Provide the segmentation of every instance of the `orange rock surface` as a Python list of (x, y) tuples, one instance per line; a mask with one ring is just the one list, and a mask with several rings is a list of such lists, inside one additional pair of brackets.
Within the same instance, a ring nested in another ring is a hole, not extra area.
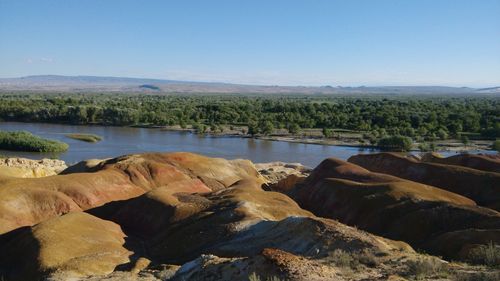
[(438, 187), (464, 196), (473, 200), (479, 205), (500, 211), (500, 173), (482, 171), (461, 166), (422, 162), (404, 156), (396, 153), (379, 153), (353, 156), (347, 161), (363, 167), (373, 172), (385, 173), (409, 180)]
[[(190, 193), (224, 189), (240, 179), (251, 178), (258, 182), (264, 182), (249, 160), (234, 160), (230, 161), (219, 158), (210, 158), (190, 153), (157, 153), (125, 156), (103, 161), (95, 168), (95, 172), (85, 173), (76, 173), (39, 178), (28, 179), (16, 178), (8, 178), (0, 180), (0, 234), (16, 228), (34, 224), (54, 216), (73, 211), (80, 211), (100, 206), (108, 202), (123, 200), (139, 196), (150, 190), (164, 186), (169, 186), (176, 190)], [(199, 181), (190, 181), (194, 179)]]

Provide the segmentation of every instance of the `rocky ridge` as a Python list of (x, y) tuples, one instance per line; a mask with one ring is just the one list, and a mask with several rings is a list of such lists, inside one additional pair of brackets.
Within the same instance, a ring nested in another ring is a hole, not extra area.
[(35, 160), (23, 158), (14, 158), (0, 158), (0, 178), (7, 177), (34, 178), (56, 175), (67, 168), (65, 161), (54, 159), (49, 159)]

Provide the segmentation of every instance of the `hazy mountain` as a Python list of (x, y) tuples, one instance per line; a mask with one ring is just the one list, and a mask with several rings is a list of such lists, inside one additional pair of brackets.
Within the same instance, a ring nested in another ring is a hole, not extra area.
[(248, 85), (224, 83), (200, 82), (154, 79), (117, 77), (81, 76), (40, 75), (15, 78), (0, 78), (0, 91), (23, 91), (46, 92), (54, 91), (65, 92), (144, 92), (167, 93), (238, 93), (247, 94), (251, 93), (262, 94), (472, 94), (476, 93), (487, 94), (495, 94), (500, 93), (500, 87), (478, 89), (463, 87), (425, 86), (395, 86), (373, 87), (342, 87), (324, 86), (320, 87), (290, 86)]
[(477, 89), (477, 92), (483, 93), (498, 94), (500, 93), (500, 87), (492, 87), (488, 88), (485, 88)]

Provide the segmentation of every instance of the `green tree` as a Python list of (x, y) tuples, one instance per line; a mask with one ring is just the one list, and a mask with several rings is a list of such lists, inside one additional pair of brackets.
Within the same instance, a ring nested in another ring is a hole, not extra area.
[(419, 149), (423, 152), (436, 151), (437, 149), (436, 144), (433, 142), (429, 143), (422, 143), (419, 145)]
[(254, 121), (250, 121), (248, 124), (248, 134), (252, 136), (253, 136), (259, 133), (259, 129), (257, 124), (258, 123)]
[(197, 133), (202, 134), (200, 133), (205, 133), (206, 129), (206, 126), (203, 124), (198, 123), (194, 123), (193, 125), (192, 123), (192, 127)]
[(288, 129), (289, 133), (295, 135), (299, 132), (300, 128), (300, 126), (296, 123), (291, 123), (290, 125), (289, 123)]
[(470, 141), (469, 139), (466, 135), (462, 135), (461, 137), (461, 141), (465, 146), (469, 145)]
[(445, 130), (441, 128), (441, 130), (440, 128), (437, 132), (437, 136), (442, 140), (444, 140), (448, 138), (448, 134)]
[(332, 138), (334, 137), (334, 133), (333, 129), (329, 129), (325, 127), (322, 130), (323, 136), (326, 138)]
[(272, 133), (274, 129), (274, 125), (273, 124), (271, 121), (265, 121), (261, 124), (260, 129), (260, 130), (264, 135), (268, 135)]
[(492, 145), (492, 149), (496, 150), (496, 151), (500, 152), (500, 140), (495, 140)]

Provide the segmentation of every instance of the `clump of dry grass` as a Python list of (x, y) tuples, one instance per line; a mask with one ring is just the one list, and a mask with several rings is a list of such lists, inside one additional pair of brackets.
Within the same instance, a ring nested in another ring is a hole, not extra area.
[(355, 262), (355, 260), (351, 254), (341, 249), (338, 249), (333, 252), (331, 256), (331, 260), (336, 266), (346, 268), (346, 267), (350, 267), (352, 268)]
[(408, 269), (408, 276), (412, 277), (416, 279), (422, 279), (427, 277), (436, 276), (436, 277), (447, 276), (449, 273), (449, 269), (446, 263), (439, 259), (435, 257), (429, 256), (425, 256), (415, 259), (407, 260), (406, 264)]
[(336, 266), (341, 268), (358, 269), (363, 265), (370, 267), (377, 267), (380, 263), (380, 259), (375, 255), (372, 252), (364, 250), (350, 253), (341, 249), (337, 249), (331, 253), (327, 259), (328, 262)]
[(469, 257), (469, 262), (476, 264), (481, 264), (486, 265), (492, 267), (500, 267), (500, 245), (496, 245), (495, 243), (491, 242), (486, 245), (481, 245), (471, 250)]
[(269, 276), (264, 279), (262, 279), (262, 277), (258, 275), (254, 272), (248, 276), (249, 280), (250, 281), (281, 281), (283, 280), (276, 276)]
[(380, 262), (378, 258), (371, 252), (367, 251), (363, 251), (356, 256), (359, 262), (360, 263), (370, 267), (374, 267), (378, 266)]
[(453, 275), (451, 279), (454, 281), (496, 281), (500, 280), (500, 272), (487, 272), (489, 273), (481, 272), (480, 273), (474, 272), (458, 272), (454, 274)]

